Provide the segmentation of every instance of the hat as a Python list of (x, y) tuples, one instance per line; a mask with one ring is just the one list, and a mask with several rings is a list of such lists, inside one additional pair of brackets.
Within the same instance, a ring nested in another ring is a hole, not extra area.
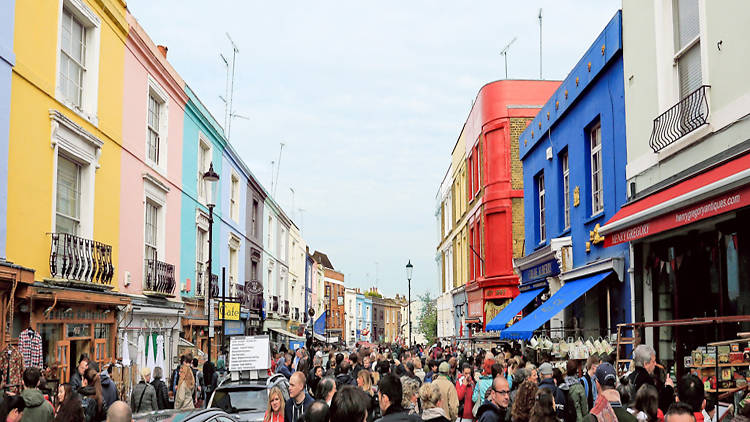
[(607, 362), (602, 362), (597, 368), (595, 372), (595, 376), (600, 385), (614, 387), (616, 383), (617, 378), (615, 370), (611, 363)]
[(553, 373), (553, 368), (551, 364), (547, 362), (544, 363), (539, 366), (539, 373), (542, 375), (552, 375)]
[(444, 361), (445, 362), (440, 363), (439, 368), (439, 372), (444, 374), (448, 374), (450, 371), (450, 365), (449, 363)]
[(143, 378), (145, 378), (151, 375), (151, 371), (149, 368), (145, 367), (143, 368), (141, 368), (140, 373)]

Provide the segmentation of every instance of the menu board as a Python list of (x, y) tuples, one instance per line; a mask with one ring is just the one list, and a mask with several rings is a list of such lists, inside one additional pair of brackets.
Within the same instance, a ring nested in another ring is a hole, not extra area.
[(229, 371), (265, 370), (270, 367), (270, 344), (268, 335), (262, 335), (260, 336), (236, 336), (230, 337), (229, 364)]

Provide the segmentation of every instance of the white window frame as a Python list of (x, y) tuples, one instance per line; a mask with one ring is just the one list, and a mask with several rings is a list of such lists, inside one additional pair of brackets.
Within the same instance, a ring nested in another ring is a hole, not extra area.
[[(165, 251), (166, 235), (166, 220), (167, 194), (169, 191), (169, 187), (165, 185), (146, 172), (143, 176), (144, 186), (143, 202), (144, 210), (144, 244), (145, 242), (145, 217), (146, 203), (151, 202), (157, 209), (157, 231), (156, 246), (158, 259), (163, 259)], [(143, 259), (149, 259), (145, 255)]]
[[(98, 126), (97, 108), (98, 104), (98, 84), (100, 53), (101, 20), (94, 11), (85, 4), (83, 0), (60, 0), (58, 7), (58, 15), (55, 83), (55, 98), (65, 106), (96, 126)], [(62, 27), (64, 10), (68, 11), (85, 29), (85, 44), (83, 80), (81, 86), (81, 103), (79, 107), (65, 97), (61, 89), (60, 78), (62, 52)]]
[(57, 229), (57, 219), (61, 217), (73, 221), (75, 225), (71, 234), (77, 235), (80, 229), (81, 219), (81, 190), (82, 182), (81, 178), (82, 170), (82, 165), (77, 160), (69, 158), (67, 155), (59, 155), (57, 158), (56, 185), (56, 193), (59, 193), (59, 186), (57, 185), (60, 181), (59, 167), (61, 158), (71, 163), (75, 168), (75, 184), (74, 189), (76, 198), (75, 215), (70, 215), (63, 213), (58, 210), (57, 203), (59, 199), (56, 194), (55, 201), (55, 210), (56, 226), (54, 232), (59, 233), (63, 232)]
[[(169, 113), (169, 98), (165, 90), (149, 75), (148, 80), (146, 98), (146, 128), (145, 151), (145, 159), (146, 163), (163, 175), (166, 175), (168, 162), (168, 131), (169, 123), (168, 119)], [(153, 161), (149, 155), (149, 131), (150, 133), (149, 115), (150, 99), (153, 97), (159, 105), (158, 120), (158, 127), (154, 128), (158, 136), (157, 155), (157, 161)]]
[[(206, 205), (211, 196), (211, 185), (203, 179), (203, 175), (207, 172), (212, 162), (213, 152), (213, 148), (211, 142), (204, 136), (202, 132), (199, 132), (199, 137), (197, 155), (197, 194), (199, 202)], [(203, 157), (203, 162), (201, 162), (201, 157)]]
[[(603, 170), (602, 165), (603, 161), (602, 156), (602, 145), (601, 124), (598, 123), (589, 130), (590, 156), (591, 188), (591, 214), (595, 215), (603, 212), (604, 208)], [(598, 163), (598, 173), (595, 173), (594, 165)]]
[(563, 222), (564, 230), (570, 229), (570, 179), (569, 156), (568, 150), (565, 150), (560, 158), (561, 162), (562, 171), (563, 197), (564, 195), (563, 206)]
[(544, 173), (540, 173), (536, 178), (537, 192), (538, 209), (539, 227), (539, 243), (542, 243), (546, 241), (546, 192), (545, 186)]
[(272, 231), (274, 221), (272, 216), (270, 214), (268, 217), (268, 227), (266, 251), (272, 251), (274, 250), (273, 245), (273, 229)]
[(670, 0), (670, 7), (672, 27), (671, 36), (671, 43), (673, 50), (672, 62), (674, 69), (675, 78), (674, 78), (676, 97), (676, 102), (681, 100), (686, 97), (689, 93), (683, 93), (681, 89), (679, 69), (679, 60), (695, 48), (697, 48), (700, 59), (701, 85), (705, 85), (704, 70), (704, 64), (705, 58), (702, 50), (701, 41), (703, 33), (703, 13), (701, 0), (696, 0), (696, 4), (698, 17), (698, 35), (688, 42), (683, 46), (677, 45), (676, 39), (679, 30), (677, 12), (675, 2), (678, 0)]
[(241, 239), (235, 234), (230, 232), (228, 241), (229, 263), (229, 293), (231, 297), (237, 297), (237, 287), (239, 283), (239, 259), (241, 248)]
[(287, 257), (286, 244), (286, 238), (287, 232), (285, 228), (281, 227), (280, 228), (280, 235), (278, 244), (279, 248), (278, 251), (278, 255), (281, 261), (286, 262)]
[[(209, 278), (207, 262), (209, 255), (211, 252), (208, 245), (209, 227), (209, 215), (200, 209), (196, 209), (196, 262), (195, 275), (196, 285), (193, 289), (197, 289), (198, 277), (198, 263), (201, 263), (201, 267), (204, 275), (203, 282), (204, 284), (202, 293), (207, 295), (207, 289), (209, 285)], [(204, 236), (203, 243), (199, 246), (199, 240), (198, 232), (203, 232)]]
[(230, 179), (230, 217), (235, 223), (239, 223), (240, 209), (239, 203), (240, 199), (240, 178), (238, 174), (232, 168)]
[(99, 167), (99, 159), (103, 142), (95, 136), (74, 122), (58, 110), (50, 110), (49, 114), (51, 123), (51, 145), (53, 149), (54, 165), (52, 185), (51, 218), (51, 225), (50, 232), (54, 233), (56, 229), (57, 181), (57, 164), (58, 158), (61, 154), (66, 158), (80, 164), (80, 201), (79, 222), (77, 235), (89, 239), (93, 239), (95, 179), (96, 171)]

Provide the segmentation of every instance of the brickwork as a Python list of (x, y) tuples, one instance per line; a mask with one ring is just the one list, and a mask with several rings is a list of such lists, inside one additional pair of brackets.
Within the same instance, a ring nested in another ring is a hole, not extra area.
[(525, 235), (523, 198), (514, 198), (512, 201), (512, 208), (513, 254), (514, 259), (524, 256), (524, 243)]
[(521, 134), (526, 128), (529, 122), (533, 119), (529, 118), (510, 118), (510, 137), (511, 159), (511, 183), (512, 189), (521, 190), (523, 189), (523, 177), (522, 164), (519, 157), (519, 139)]

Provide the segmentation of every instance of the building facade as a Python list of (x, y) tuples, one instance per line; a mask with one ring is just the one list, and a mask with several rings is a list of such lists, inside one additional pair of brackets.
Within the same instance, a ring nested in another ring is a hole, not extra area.
[[(445, 176), (438, 193), (438, 218), (441, 236), (437, 247), (441, 295), (465, 284), (468, 306), (463, 324), (471, 323), (482, 327), (517, 294), (518, 278), (513, 269), (512, 259), (523, 254), (523, 188), (522, 171), (518, 155), (518, 138), (528, 122), (559, 85), (559, 81), (501, 80), (484, 85), (479, 92), (452, 152), (450, 174)], [(443, 324), (454, 332), (455, 322)], [(452, 298), (445, 300), (452, 309)]]
[(12, 69), (15, 63), (15, 55), (13, 51), (14, 19), (14, 8), (15, 0), (10, 0), (3, 3), (0, 13), (0, 156), (4, 157), (0, 159), (0, 258), (6, 258), (5, 246), (6, 242), (8, 171), (9, 127)]
[(290, 315), (290, 320), (298, 324), (304, 324), (306, 285), (305, 280), (306, 250), (306, 245), (296, 224), (290, 221), (288, 261), (289, 259), (289, 278), (290, 282), (289, 291), (290, 304), (291, 308)]
[(357, 332), (358, 330), (358, 311), (357, 307), (358, 303), (357, 298), (357, 289), (346, 287), (344, 294), (344, 313), (345, 317), (344, 330), (346, 344), (350, 346), (355, 344), (358, 340)]
[(248, 318), (247, 322), (248, 334), (253, 335), (260, 334), (262, 329), (263, 312), (263, 253), (264, 205), (267, 195), (265, 190), (254, 175), (247, 169), (248, 176), (246, 189), (245, 232), (245, 263), (244, 276), (246, 287), (244, 296), (244, 305), (248, 310)]
[[(634, 281), (631, 292), (630, 313), (634, 321), (658, 321), (719, 315), (725, 317), (750, 314), (750, 288), (747, 282), (748, 252), (741, 247), (748, 236), (746, 221), (750, 165), (750, 122), (745, 118), (750, 112), (750, 82), (737, 70), (744, 68), (750, 59), (741, 48), (728, 47), (747, 38), (750, 33), (745, 17), (746, 3), (736, 1), (720, 4), (706, 1), (654, 2), (645, 7), (634, 1), (625, 1), (622, 8), (627, 136), (627, 204), (599, 230), (608, 249), (630, 243)], [(686, 370), (682, 356), (707, 342), (735, 338), (737, 332), (750, 329), (746, 323), (695, 330), (684, 327), (667, 327), (645, 330), (642, 334), (646, 343), (654, 345), (660, 360), (667, 364), (675, 363), (678, 375)]]
[(326, 326), (327, 334), (329, 339), (338, 339), (342, 341), (346, 341), (344, 330), (345, 309), (344, 302), (345, 289), (344, 284), (344, 274), (338, 272), (331, 268), (324, 268), (324, 304), (326, 308)]
[[(525, 257), (516, 259), (517, 270), (522, 279), (521, 290), (529, 300), (523, 308), (537, 310), (502, 332), (502, 336), (523, 338), (541, 328), (552, 337), (605, 337), (616, 332), (616, 325), (630, 320), (630, 277), (626, 271), (629, 261), (628, 245), (606, 248), (598, 230), (626, 201), (625, 169), (626, 145), (623, 64), (621, 33), (622, 18), (618, 11), (521, 135), (520, 155), (523, 165), (525, 232)], [(503, 313), (500, 317), (509, 319), (498, 323), (501, 329), (516, 316)]]
[(278, 204), (269, 196), (266, 200), (264, 208), (266, 229), (265, 227), (264, 269), (266, 280), (265, 284), (267, 311), (264, 326), (269, 332), (273, 341), (280, 344), (299, 339), (296, 335), (287, 331), (291, 314), (289, 268), (288, 264), (289, 254), (289, 233), (291, 222)]

